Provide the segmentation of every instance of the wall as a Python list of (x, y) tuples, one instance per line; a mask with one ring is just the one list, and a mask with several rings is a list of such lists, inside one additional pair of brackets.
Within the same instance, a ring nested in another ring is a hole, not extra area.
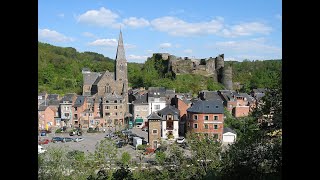
[[(210, 137), (211, 136), (214, 134), (218, 134), (218, 138), (221, 140), (222, 140), (223, 128), (224, 118), (223, 120), (224, 114), (196, 114), (188, 112), (188, 116), (191, 118), (187, 118), (187, 132), (198, 133), (209, 133)], [(207, 115), (209, 116), (209, 120), (204, 120), (204, 116)], [(194, 120), (194, 115), (198, 115), (198, 120)], [(214, 116), (218, 116), (218, 120), (213, 120), (214, 118)], [(198, 124), (198, 128), (194, 128), (194, 124)], [(214, 125), (218, 125), (218, 129), (214, 129)], [(205, 129), (205, 124), (209, 125), (208, 126), (208, 129)], [(190, 127), (188, 127), (188, 123), (190, 123)]]
[[(156, 140), (158, 141), (158, 148), (160, 143), (161, 137), (161, 127), (160, 120), (149, 120), (148, 123), (149, 121), (148, 132), (148, 136), (149, 146), (150, 144), (153, 149), (154, 147), (153, 141)], [(153, 129), (157, 129), (158, 131), (158, 133), (157, 134), (153, 134), (152, 131)]]
[(236, 106), (234, 110), (234, 114), (232, 114), (236, 117), (244, 117), (249, 115), (249, 106)]

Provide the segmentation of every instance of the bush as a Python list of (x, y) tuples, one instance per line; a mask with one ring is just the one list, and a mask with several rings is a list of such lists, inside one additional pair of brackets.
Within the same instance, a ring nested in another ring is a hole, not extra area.
[(61, 128), (60, 128), (56, 130), (55, 133), (62, 133), (63, 132)]
[(139, 150), (145, 150), (146, 149), (146, 145), (138, 145), (137, 148)]
[(170, 133), (167, 137), (169, 138), (167, 139), (173, 139), (175, 137), (171, 134)]

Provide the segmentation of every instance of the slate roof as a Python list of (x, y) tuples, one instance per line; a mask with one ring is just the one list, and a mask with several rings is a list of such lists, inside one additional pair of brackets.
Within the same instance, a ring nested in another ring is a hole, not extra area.
[(222, 102), (223, 101), (219, 101), (209, 100), (203, 101), (199, 100), (201, 101), (195, 101), (191, 107), (187, 109), (188, 112), (199, 113), (217, 114), (223, 114), (224, 112), (224, 108)]
[(259, 88), (251, 90), (255, 93), (265, 93), (266, 89), (262, 88)]
[(136, 95), (135, 94), (135, 98), (136, 98), (133, 103), (134, 104), (148, 104), (147, 94), (139, 95), (140, 94)]
[(86, 85), (92, 85), (97, 79), (101, 74), (96, 72), (92, 72), (84, 74), (83, 75), (83, 82), (84, 80), (83, 84)]
[(150, 119), (161, 120), (162, 118), (155, 112), (154, 111), (151, 115), (147, 116), (148, 121)]
[(240, 93), (240, 95), (246, 98), (249, 103), (252, 103), (254, 99), (254, 98), (246, 93)]
[(236, 134), (236, 132), (230, 128), (226, 127), (224, 127), (223, 130), (223, 134), (229, 132)]
[(160, 113), (162, 115), (169, 115), (167, 114), (177, 115), (179, 116), (180, 111), (178, 111), (180, 110), (172, 106), (169, 105), (167, 106), (161, 110), (157, 112)]
[(115, 93), (106, 93), (104, 99), (107, 100), (122, 100), (123, 98), (123, 96), (121, 95), (119, 95)]
[(166, 89), (163, 87), (149, 87), (148, 92), (148, 96), (151, 97), (164, 97), (166, 94)]
[(48, 106), (41, 105), (38, 107), (38, 111), (45, 111)]
[(73, 106), (74, 107), (79, 107), (83, 105), (85, 98), (85, 96), (78, 96)]
[(59, 106), (60, 104), (60, 100), (48, 100), (50, 101), (46, 103), (48, 103), (48, 105), (53, 106)]
[(72, 98), (77, 95), (74, 93), (68, 93), (70, 94), (66, 94), (61, 100), (61, 102), (66, 101), (68, 101), (72, 103)]
[(92, 103), (90, 104), (94, 103), (94, 97), (88, 97), (87, 95), (87, 103)]
[(219, 95), (217, 91), (202, 91), (204, 94), (204, 98), (207, 100), (218, 100), (223, 101), (223, 99)]
[(52, 100), (58, 100), (59, 99), (59, 95), (57, 94), (48, 94), (47, 99)]

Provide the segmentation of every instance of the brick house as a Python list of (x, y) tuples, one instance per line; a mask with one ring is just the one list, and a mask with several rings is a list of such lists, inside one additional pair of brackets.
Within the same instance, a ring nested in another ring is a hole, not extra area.
[(171, 105), (176, 107), (180, 112), (179, 130), (179, 136), (185, 136), (186, 129), (187, 127), (186, 123), (187, 117), (187, 110), (190, 106), (191, 108), (191, 101), (184, 97), (179, 97), (176, 95), (173, 99), (171, 103)]
[(155, 112), (154, 112), (147, 117), (148, 119), (148, 138), (149, 144), (151, 148), (156, 149), (159, 147), (161, 140), (161, 117)]
[(41, 130), (45, 130), (47, 128), (51, 128), (55, 126), (55, 112), (52, 107), (48, 106), (40, 105), (38, 109), (38, 118), (39, 129)]
[(224, 109), (223, 105), (221, 101), (213, 101), (215, 100), (204, 101), (198, 100), (200, 101), (194, 101), (191, 107), (187, 109), (187, 132), (196, 133), (202, 133), (206, 135), (207, 136), (216, 138), (220, 140), (221, 142), (222, 138), (224, 121)]

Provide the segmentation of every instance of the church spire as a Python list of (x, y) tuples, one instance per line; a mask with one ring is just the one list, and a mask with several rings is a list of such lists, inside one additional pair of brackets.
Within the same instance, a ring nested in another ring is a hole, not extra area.
[(125, 60), (125, 54), (123, 42), (122, 33), (120, 28), (120, 33), (118, 43), (116, 58), (116, 61), (121, 60)]

